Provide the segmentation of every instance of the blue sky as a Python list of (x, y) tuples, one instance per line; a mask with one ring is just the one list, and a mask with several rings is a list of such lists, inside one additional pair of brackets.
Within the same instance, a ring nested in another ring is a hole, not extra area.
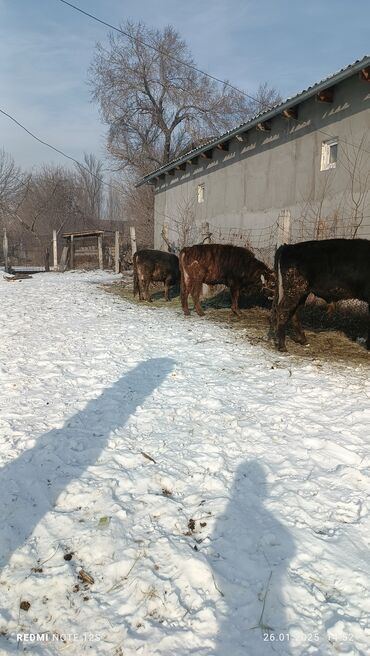
[[(368, 4), (365, 0), (309, 0), (193, 0), (75, 0), (74, 4), (113, 24), (118, 24), (126, 19), (145, 21), (149, 26), (162, 27), (167, 24), (173, 24), (188, 43), (198, 66), (218, 77), (226, 78), (235, 85), (253, 94), (260, 81), (267, 81), (278, 88), (284, 97), (290, 96), (366, 54), (370, 54)], [(0, 0), (0, 108), (12, 114), (32, 131), (77, 159), (82, 159), (84, 150), (105, 158), (105, 127), (100, 121), (97, 107), (91, 103), (87, 79), (87, 71), (97, 41), (105, 42), (107, 29), (72, 10), (57, 0)], [(34, 140), (0, 114), (0, 145), (13, 155), (20, 166), (29, 168), (50, 162), (69, 163)]]

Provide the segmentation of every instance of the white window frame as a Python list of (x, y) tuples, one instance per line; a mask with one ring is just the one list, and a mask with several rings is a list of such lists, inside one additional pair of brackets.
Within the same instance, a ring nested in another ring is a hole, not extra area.
[(198, 203), (202, 203), (204, 202), (205, 188), (205, 184), (203, 183), (199, 184), (198, 183), (197, 192), (197, 197)]
[(337, 154), (335, 161), (330, 161), (331, 157), (331, 150), (333, 146), (336, 146), (338, 150), (338, 138), (334, 138), (327, 141), (322, 141), (321, 154), (321, 162), (320, 171), (324, 171), (336, 168), (337, 160)]

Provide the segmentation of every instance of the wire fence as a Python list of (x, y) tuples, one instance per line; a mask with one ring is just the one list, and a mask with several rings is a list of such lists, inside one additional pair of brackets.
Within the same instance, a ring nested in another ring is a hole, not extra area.
[[(370, 215), (352, 216), (345, 217), (335, 213), (324, 218), (306, 214), (292, 218), (288, 210), (284, 210), (271, 224), (262, 226), (254, 225), (248, 228), (237, 226), (218, 225), (213, 222), (196, 223), (193, 216), (177, 217), (163, 215), (161, 222), (156, 220), (156, 230), (162, 234), (162, 246), (178, 253), (182, 247), (198, 243), (216, 243), (229, 244), (249, 248), (257, 258), (272, 266), (277, 247), (282, 243), (292, 243), (314, 239), (349, 238), (361, 237), (370, 239)], [(23, 235), (9, 235), (9, 258), (14, 265), (29, 266), (45, 266), (48, 257), (52, 267), (53, 248), (52, 233), (34, 236), (28, 232)], [(80, 250), (75, 262), (76, 266), (91, 267), (96, 265), (96, 243), (87, 239)], [(108, 230), (104, 236), (104, 266), (110, 269), (114, 245), (114, 232)], [(130, 251), (128, 227), (122, 232), (120, 238), (122, 252)], [(63, 237), (58, 235), (58, 261), (64, 244)], [(148, 246), (142, 243), (138, 234), (137, 245), (139, 249)], [(2, 259), (2, 244), (0, 239), (0, 262)]]
[(248, 228), (217, 225), (211, 222), (196, 223), (194, 219), (187, 220), (166, 216), (161, 221), (157, 222), (157, 227), (162, 235), (163, 243), (174, 252), (179, 252), (183, 246), (188, 246), (198, 243), (219, 243), (235, 245), (251, 249), (257, 258), (272, 266), (277, 247), (283, 243), (294, 243), (302, 241), (341, 238), (353, 239), (358, 238), (370, 239), (370, 215), (350, 216), (344, 216), (336, 212), (324, 217), (305, 214), (292, 218), (288, 210), (283, 210), (273, 223), (262, 227), (257, 225)]
[[(10, 231), (7, 235), (7, 259), (8, 267), (17, 269), (22, 268), (39, 268), (49, 270), (54, 264), (53, 239), (52, 233), (32, 235), (28, 232), (15, 234)], [(98, 249), (96, 236), (84, 237), (75, 243), (74, 256), (74, 268), (92, 269), (98, 267)], [(104, 233), (102, 247), (103, 253), (103, 267), (109, 269), (114, 268), (115, 256), (115, 231), (107, 229)], [(120, 260), (123, 260), (129, 246), (129, 241), (124, 229), (119, 234), (119, 246)], [(66, 241), (60, 233), (57, 237), (57, 262), (59, 265), (63, 249), (66, 245)], [(0, 238), (0, 265), (5, 265), (4, 241)]]
[[(36, 236), (28, 233), (24, 236), (18, 234), (15, 235), (10, 232), (7, 239), (8, 247), (8, 261), (10, 265), (26, 267), (32, 266), (43, 267), (48, 267), (50, 263), (50, 254), (52, 251), (52, 235), (48, 234), (40, 235)], [(3, 262), (4, 258), (3, 243), (1, 243), (0, 250), (0, 257)]]
[(278, 223), (276, 222), (272, 225), (266, 226), (262, 228), (252, 228), (248, 229), (236, 228), (223, 228), (210, 224), (210, 231), (212, 235), (212, 241), (219, 243), (230, 244), (249, 248), (253, 251), (257, 258), (262, 260), (268, 263), (272, 263), (277, 244), (278, 228)]
[(261, 227), (255, 227), (246, 229), (238, 227), (224, 227), (208, 222), (197, 224), (194, 222), (185, 223), (176, 219), (168, 220), (157, 223), (157, 229), (161, 234), (163, 241), (172, 252), (179, 252), (182, 247), (198, 243), (218, 243), (231, 245), (245, 247), (253, 251), (257, 258), (271, 265), (273, 261), (278, 241), (279, 226), (277, 220), (271, 225)]

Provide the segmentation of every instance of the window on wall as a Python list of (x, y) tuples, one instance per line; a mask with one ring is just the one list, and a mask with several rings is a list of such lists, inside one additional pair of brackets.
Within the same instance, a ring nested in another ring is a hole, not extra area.
[(198, 203), (203, 203), (204, 201), (204, 195), (205, 187), (204, 183), (200, 184), (199, 184), (197, 188), (197, 197)]
[(332, 140), (322, 142), (321, 157), (321, 171), (328, 170), (336, 167), (337, 160), (338, 146), (338, 139), (330, 139)]

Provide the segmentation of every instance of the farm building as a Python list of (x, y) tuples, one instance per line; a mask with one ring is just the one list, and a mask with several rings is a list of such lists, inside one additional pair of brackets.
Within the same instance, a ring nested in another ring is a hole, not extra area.
[(250, 246), (265, 260), (271, 260), (277, 244), (284, 242), (340, 236), (370, 236), (370, 57), (365, 57), (219, 137), (209, 141), (147, 175), (139, 184), (151, 183), (155, 188), (154, 240), (156, 248), (166, 249), (169, 245), (180, 246), (201, 241), (227, 242)]

